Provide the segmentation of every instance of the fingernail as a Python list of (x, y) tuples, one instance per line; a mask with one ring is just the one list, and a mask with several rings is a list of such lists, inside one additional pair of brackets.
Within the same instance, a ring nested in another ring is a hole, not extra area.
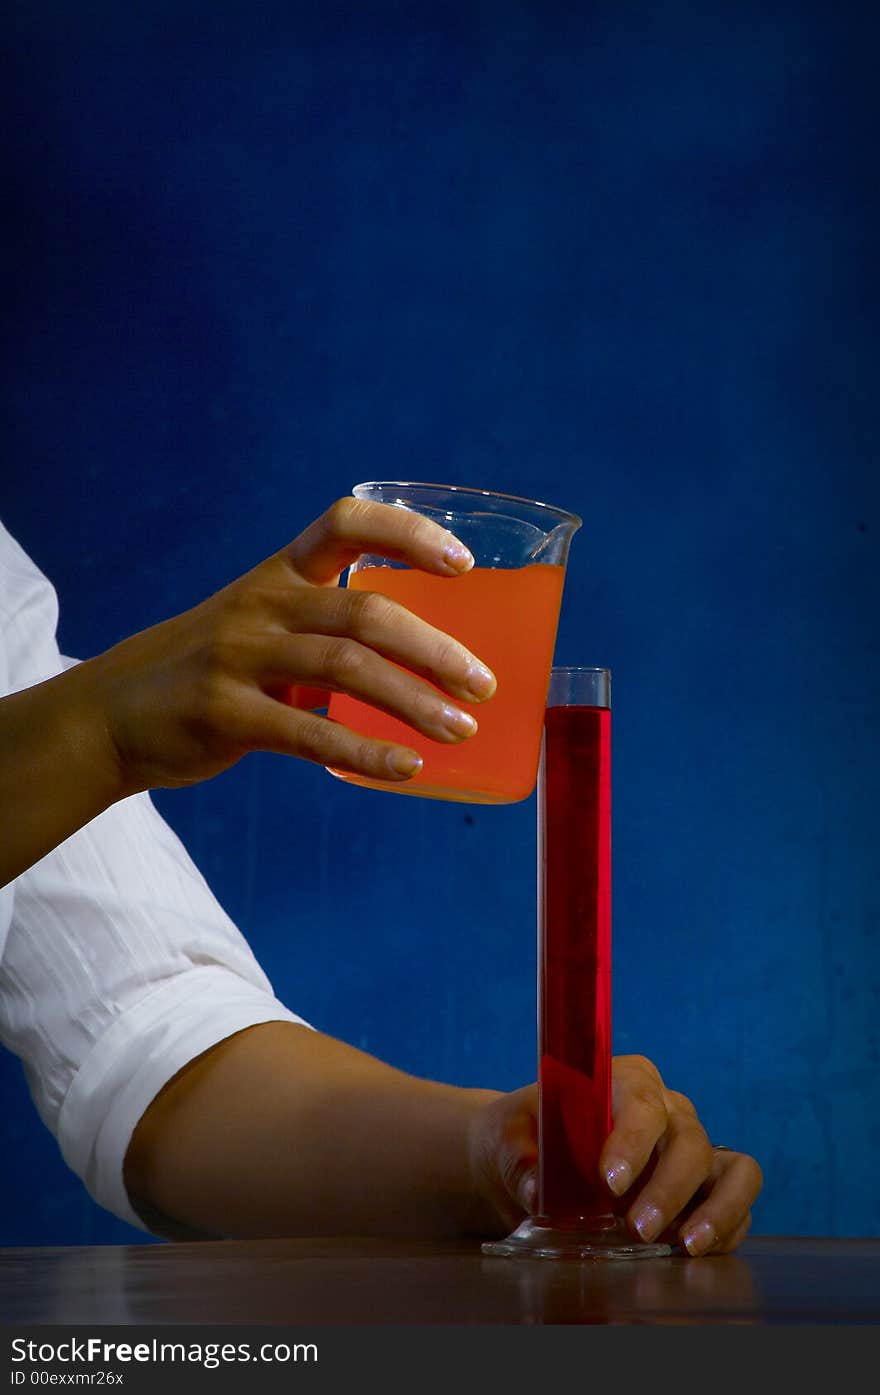
[(414, 752), (399, 748), (394, 748), (388, 754), (386, 759), (389, 769), (398, 776), (411, 777), (420, 770), (423, 764), (423, 758)]
[(490, 697), (495, 691), (497, 684), (494, 674), (484, 665), (476, 660), (472, 660), (468, 666), (466, 674), (466, 685), (469, 692), (477, 699), (484, 699)]
[(662, 1214), (658, 1208), (652, 1204), (645, 1204), (634, 1215), (632, 1224), (642, 1240), (646, 1242), (652, 1241), (659, 1233), (662, 1228)]
[(632, 1170), (630, 1164), (623, 1160), (619, 1160), (608, 1166), (605, 1173), (607, 1184), (614, 1195), (621, 1196), (626, 1192), (632, 1183)]
[(453, 541), (443, 547), (443, 557), (449, 569), (456, 573), (461, 573), (471, 568), (474, 564), (474, 557), (467, 547), (457, 541)]
[(706, 1219), (690, 1227), (685, 1233), (683, 1240), (686, 1249), (691, 1256), (696, 1256), (702, 1254), (715, 1243), (717, 1237), (713, 1225)]
[(450, 705), (444, 705), (441, 710), (441, 721), (447, 732), (457, 738), (464, 738), (473, 735), (477, 729), (477, 722), (471, 715)]

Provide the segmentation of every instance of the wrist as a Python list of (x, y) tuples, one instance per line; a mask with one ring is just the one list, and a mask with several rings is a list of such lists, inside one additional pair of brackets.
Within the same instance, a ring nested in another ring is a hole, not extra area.
[(0, 775), (0, 806), (15, 810), (15, 818), (5, 830), (0, 853), (0, 884), (7, 884), (130, 791), (125, 789), (98, 695), (78, 665), (41, 683), (17, 691), (0, 700), (0, 740), (5, 754)]
[(97, 661), (88, 660), (74, 666), (57, 679), (58, 689), (53, 694), (53, 717), (57, 725), (58, 739), (67, 749), (70, 775), (76, 774), (81, 782), (84, 798), (94, 809), (93, 817), (111, 805), (135, 792), (137, 787), (128, 779), (111, 727), (108, 702)]

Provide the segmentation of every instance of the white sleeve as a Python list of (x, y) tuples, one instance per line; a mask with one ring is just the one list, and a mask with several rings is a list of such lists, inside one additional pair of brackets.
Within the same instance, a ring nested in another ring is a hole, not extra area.
[(8, 938), (0, 972), (0, 1018), (4, 1044), (21, 1057), (37, 1110), (58, 1140), (63, 1156), (97, 1202), (133, 1225), (144, 1228), (130, 1204), (122, 1178), (124, 1156), (135, 1126), (164, 1083), (197, 1055), (239, 1030), (270, 1020), (302, 1022), (279, 1001), (242, 936), (222, 910), (182, 846), (144, 794), (114, 806), (17, 879)]
[[(137, 795), (111, 807), (13, 882), (7, 937), (0, 964), (0, 1040), (21, 1058), (39, 1115), (56, 1136), (66, 1162), (81, 1177), (94, 1200), (135, 1227), (147, 1229), (132, 1208), (123, 1183), (124, 1155), (136, 1124), (163, 1085), (198, 1054), (240, 1030), (272, 1019), (303, 1023), (278, 1000), (242, 935), (220, 906), (179, 840), (145, 795)], [(22, 561), (25, 605), (6, 615), (6, 682), (12, 691), (66, 666), (54, 643), (54, 594), (34, 567), (26, 578)], [(24, 630), (33, 640), (18, 651), (29, 663), (13, 663)]]

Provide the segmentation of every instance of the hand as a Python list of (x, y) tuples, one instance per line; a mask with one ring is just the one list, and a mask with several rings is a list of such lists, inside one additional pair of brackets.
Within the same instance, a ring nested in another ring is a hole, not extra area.
[(124, 792), (187, 784), (211, 777), (256, 748), (279, 752), (381, 780), (407, 780), (422, 762), (413, 749), (364, 737), (307, 709), (326, 705), (329, 691), (345, 692), (398, 717), (434, 741), (459, 742), (477, 730), (475, 721), (435, 690), (467, 702), (483, 701), (494, 693), (495, 677), (465, 648), (388, 598), (338, 587), (339, 576), (363, 551), (404, 562), (436, 575), (454, 577), (474, 565), (470, 553), (445, 529), (415, 512), (346, 497), (338, 501), (289, 546), (190, 611), (132, 637), (78, 668), (112, 741)]
[[(730, 1252), (743, 1243), (751, 1224), (751, 1208), (764, 1182), (760, 1167), (752, 1157), (732, 1151), (713, 1149), (690, 1100), (680, 1093), (668, 1090), (655, 1066), (641, 1056), (623, 1056), (613, 1060), (613, 1128), (601, 1151), (597, 1172), (608, 1189), (609, 1210), (624, 1214), (634, 1235), (647, 1242), (662, 1239), (681, 1246), (692, 1256)], [(470, 1156), (477, 1194), (490, 1206), (500, 1235), (510, 1231), (537, 1205), (537, 1085), (495, 1098), (471, 1119)]]

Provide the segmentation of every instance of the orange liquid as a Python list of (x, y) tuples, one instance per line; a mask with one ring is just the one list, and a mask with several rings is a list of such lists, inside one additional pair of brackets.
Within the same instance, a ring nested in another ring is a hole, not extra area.
[(429, 623), (454, 637), (491, 668), (498, 682), (494, 697), (483, 703), (455, 702), (475, 716), (480, 730), (460, 744), (438, 743), (402, 722), (344, 694), (332, 694), (328, 717), (362, 734), (405, 745), (417, 750), (425, 762), (417, 775), (403, 783), (379, 781), (335, 771), (339, 778), (363, 786), (434, 798), (479, 803), (510, 803), (529, 797), (536, 783), (545, 708), (564, 581), (563, 566), (536, 564), (517, 569), (474, 568), (460, 577), (442, 578), (409, 568), (369, 567), (349, 574), (348, 587), (386, 594)]

